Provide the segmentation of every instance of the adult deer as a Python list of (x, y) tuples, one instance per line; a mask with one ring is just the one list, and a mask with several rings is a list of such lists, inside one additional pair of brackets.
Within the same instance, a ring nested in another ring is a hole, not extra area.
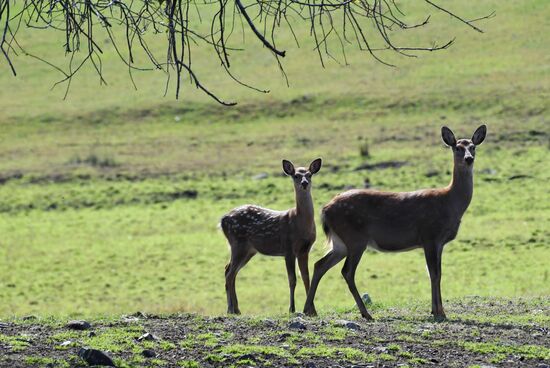
[(241, 206), (231, 211), (221, 218), (221, 226), (230, 246), (231, 252), (230, 262), (226, 265), (225, 272), (228, 313), (235, 314), (240, 314), (235, 287), (235, 282), (238, 271), (257, 253), (272, 256), (285, 256), (290, 292), (290, 312), (295, 313), (294, 293), (296, 285), (296, 277), (295, 266), (297, 258), (304, 285), (307, 293), (309, 288), (308, 254), (316, 238), (313, 203), (311, 193), (312, 176), (320, 170), (323, 161), (319, 158), (313, 161), (308, 168), (300, 167), (296, 169), (290, 161), (282, 160), (283, 172), (293, 179), (296, 202), (296, 207), (285, 211), (276, 211), (252, 205)]
[(451, 183), (445, 188), (420, 190), (412, 192), (393, 193), (370, 190), (351, 190), (337, 195), (322, 209), (322, 221), (331, 249), (325, 256), (315, 263), (311, 285), (304, 308), (304, 313), (308, 315), (316, 315), (314, 303), (315, 294), (320, 280), (325, 273), (345, 257), (342, 274), (363, 317), (372, 320), (359, 294), (355, 282), (355, 272), (366, 246), (382, 251), (391, 252), (403, 251), (423, 247), (431, 281), (432, 297), (432, 313), (438, 321), (446, 318), (442, 303), (440, 288), (441, 272), (441, 258), (444, 245), (455, 238), (463, 215), (472, 199), (473, 189), (473, 166), (476, 146), (482, 143), (486, 135), (486, 126), (482, 125), (476, 130), (471, 139), (461, 139), (457, 141), (452, 131), (444, 126), (441, 131), (444, 143), (452, 149), (454, 160), (454, 169)]

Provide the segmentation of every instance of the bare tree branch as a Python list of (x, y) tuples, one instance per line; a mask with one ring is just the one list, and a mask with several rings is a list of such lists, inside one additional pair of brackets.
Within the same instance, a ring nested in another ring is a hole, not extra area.
[[(12, 74), (17, 75), (12, 58), (20, 53), (39, 60), (63, 74), (62, 79), (53, 85), (65, 84), (65, 98), (69, 91), (73, 77), (89, 64), (98, 76), (100, 84), (107, 84), (103, 75), (102, 48), (100, 40), (108, 39), (116, 54), (127, 67), (130, 79), (135, 88), (133, 73), (138, 71), (161, 70), (167, 75), (165, 95), (175, 79), (175, 97), (179, 97), (183, 78), (219, 103), (225, 105), (235, 105), (220, 98), (202, 83), (195, 69), (200, 62), (194, 62), (193, 53), (199, 47), (209, 47), (215, 54), (224, 72), (239, 85), (264, 93), (270, 92), (244, 82), (232, 71), (231, 54), (242, 51), (239, 44), (243, 43), (247, 25), (254, 38), (270, 51), (288, 85), (288, 79), (280, 59), (287, 53), (277, 47), (276, 37), (283, 28), (289, 30), (298, 47), (303, 34), (294, 30), (300, 23), (309, 25), (309, 35), (322, 66), (325, 67), (325, 56), (341, 64), (334, 49), (342, 56), (343, 64), (347, 64), (346, 47), (353, 44), (384, 65), (394, 66), (377, 55), (384, 51), (392, 51), (399, 55), (414, 57), (416, 53), (443, 50), (452, 45), (454, 39), (442, 43), (425, 46), (398, 45), (391, 39), (395, 30), (405, 31), (426, 26), (431, 18), (428, 13), (420, 23), (409, 25), (405, 20), (405, 14), (393, 0), (20, 0), (0, 0), (0, 51)], [(51, 30), (62, 33), (64, 37), (63, 51), (69, 56), (66, 67), (56, 65), (40, 56), (28, 53), (16, 39), (21, 30)], [(429, 0), (423, 0), (432, 8), (447, 14), (479, 32), (484, 32), (472, 23), (493, 17), (495, 13), (469, 20)], [(166, 35), (165, 61), (161, 62), (148, 43), (153, 36), (160, 37)], [(241, 23), (242, 40), (233, 41), (235, 27)], [(205, 17), (209, 19), (209, 29), (201, 23)]]

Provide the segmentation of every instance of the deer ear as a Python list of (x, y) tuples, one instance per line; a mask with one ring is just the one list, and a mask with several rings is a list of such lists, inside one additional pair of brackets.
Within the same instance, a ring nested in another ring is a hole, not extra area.
[(295, 174), (295, 170), (294, 166), (290, 161), (286, 160), (282, 160), (283, 171), (284, 171), (286, 175), (292, 176)]
[(487, 129), (486, 125), (481, 125), (481, 126), (477, 128), (472, 137), (472, 141), (474, 145), (478, 145), (482, 143), (486, 137)]
[(454, 147), (456, 144), (456, 139), (454, 134), (451, 129), (445, 126), (441, 127), (441, 132), (442, 138), (444, 142), (447, 146)]
[(311, 174), (316, 174), (321, 168), (322, 164), (322, 160), (323, 159), (319, 158), (313, 161), (312, 161), (309, 167), (309, 170)]

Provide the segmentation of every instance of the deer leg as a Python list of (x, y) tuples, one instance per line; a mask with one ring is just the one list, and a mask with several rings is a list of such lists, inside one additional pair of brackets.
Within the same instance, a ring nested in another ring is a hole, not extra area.
[(295, 301), (294, 299), (296, 283), (296, 274), (295, 270), (296, 258), (294, 255), (287, 255), (285, 258), (287, 272), (289, 284), (290, 294), (290, 303), (289, 312), (294, 314), (295, 310)]
[(314, 271), (310, 288), (307, 297), (304, 308), (304, 314), (312, 316), (318, 315), (317, 314), (314, 303), (315, 294), (319, 283), (324, 274), (331, 268), (339, 262), (345, 257), (345, 253), (336, 249), (333, 249), (325, 255), (325, 256), (315, 263), (314, 267)]
[(231, 259), (230, 263), (226, 267), (226, 271), (225, 275), (226, 281), (226, 290), (228, 305), (228, 314), (240, 314), (240, 311), (238, 307), (238, 301), (236, 293), (235, 285), (236, 277), (238, 272), (252, 257), (254, 253), (247, 252), (243, 248), (236, 247), (232, 248)]
[(298, 257), (298, 263), (300, 271), (301, 277), (303, 281), (306, 292), (306, 296), (309, 291), (310, 285), (310, 283), (308, 265), (308, 256), (309, 254), (310, 253), (306, 252), (301, 254)]
[(431, 281), (432, 301), (432, 313), (436, 320), (444, 320), (446, 317), (443, 307), (440, 288), (441, 274), (441, 262), (443, 246), (427, 246), (424, 248), (426, 261)]
[(355, 273), (358, 265), (363, 253), (364, 248), (360, 248), (352, 253), (348, 254), (344, 265), (341, 272), (348, 285), (350, 291), (363, 318), (369, 320), (373, 320), (372, 316), (368, 312), (360, 295), (357, 289), (355, 281)]
[(231, 261), (229, 261), (225, 267), (225, 276), (226, 282), (225, 286), (226, 292), (227, 302), (228, 307), (227, 309), (229, 314), (233, 309), (233, 304), (232, 297), (228, 283), (228, 275), (231, 268)]

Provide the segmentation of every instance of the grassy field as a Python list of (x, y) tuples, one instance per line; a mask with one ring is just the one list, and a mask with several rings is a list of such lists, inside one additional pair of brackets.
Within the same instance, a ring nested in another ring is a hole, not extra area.
[[(140, 310), (147, 312), (197, 312), (214, 316), (225, 312), (224, 269), (229, 253), (223, 236), (216, 227), (221, 215), (236, 206), (248, 202), (281, 210), (293, 205), (292, 183), (281, 175), (280, 160), (285, 157), (302, 166), (321, 155), (325, 165), (314, 181), (315, 211), (345, 187), (362, 187), (367, 179), (373, 187), (388, 190), (408, 190), (446, 185), (450, 181), (451, 153), (443, 148), (439, 135), (441, 125), (450, 125), (460, 137), (469, 137), (481, 122), (488, 124), (488, 140), (477, 150), (474, 197), (456, 240), (447, 246), (443, 259), (443, 297), (450, 300), (470, 295), (508, 297), (535, 297), (549, 294), (550, 220), (549, 186), (550, 172), (550, 54), (546, 51), (544, 35), (550, 33), (547, 1), (489, 1), (467, 6), (455, 0), (449, 5), (469, 18), (495, 10), (498, 16), (482, 24), (487, 33), (478, 34), (436, 12), (428, 29), (410, 35), (409, 42), (431, 41), (435, 33), (443, 39), (457, 34), (457, 42), (450, 50), (397, 61), (399, 68), (386, 68), (358, 51), (348, 50), (349, 67), (330, 65), (323, 71), (310, 47), (293, 48), (287, 34), (288, 60), (284, 61), (292, 86), (287, 88), (266, 51), (250, 61), (250, 54), (235, 54), (237, 71), (271, 92), (268, 96), (237, 88), (223, 77), (210, 72), (205, 78), (223, 97), (239, 101), (237, 108), (221, 108), (189, 87), (180, 102), (163, 96), (164, 76), (157, 73), (137, 75), (139, 90), (134, 92), (123, 68), (111, 54), (106, 56), (108, 87), (98, 87), (96, 77), (87, 71), (75, 80), (67, 101), (62, 101), (63, 90), (48, 91), (58, 76), (42, 64), (21, 56), (15, 60), (20, 76), (10, 76), (4, 63), (0, 67), (0, 318), (33, 314), (41, 316), (100, 316)], [(394, 254), (367, 253), (356, 274), (359, 289), (386, 306), (422, 302), (428, 315), (430, 292), (422, 251)], [(245, 314), (283, 314), (288, 308), (288, 289), (283, 259), (256, 256), (240, 273), (236, 283), (241, 309)], [(316, 303), (321, 313), (354, 305), (337, 266), (322, 281)], [(42, 32), (21, 34), (21, 42), (41, 55), (62, 63), (61, 43)], [(359, 164), (402, 161), (400, 169), (356, 170)], [(311, 258), (310, 265), (324, 253), (324, 239), (320, 230)], [(419, 5), (410, 8), (413, 20), (425, 11)], [(302, 288), (297, 289), (297, 304), (300, 308), (305, 298)], [(256, 181), (255, 175), (266, 172), (268, 178)], [(359, 154), (367, 146), (369, 157)], [(249, 40), (250, 52), (258, 51)]]

